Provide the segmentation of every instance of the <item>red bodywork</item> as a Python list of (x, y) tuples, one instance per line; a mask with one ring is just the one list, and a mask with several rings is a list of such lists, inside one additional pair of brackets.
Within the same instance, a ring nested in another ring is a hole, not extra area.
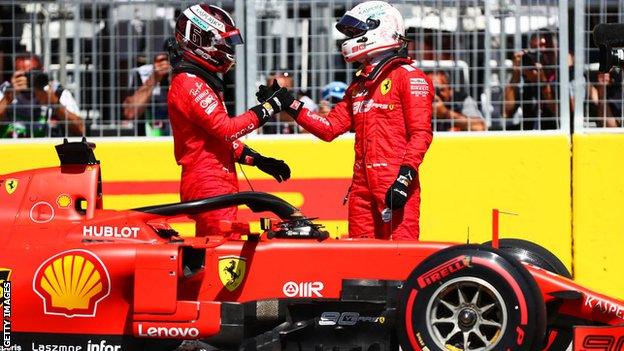
[[(259, 241), (230, 241), (206, 238), (163, 237), (156, 231), (169, 229), (168, 217), (137, 211), (110, 211), (102, 208), (99, 164), (71, 165), (22, 172), (0, 176), (0, 244), (3, 249), (0, 276), (3, 298), (5, 343), (9, 334), (8, 348), (17, 340), (34, 339), (41, 334), (58, 334), (71, 339), (71, 335), (133, 336), (139, 338), (203, 338), (219, 334), (224, 320), (222, 303), (291, 298), (340, 300), (343, 279), (405, 280), (414, 268), (426, 257), (454, 243), (388, 241), (369, 239), (336, 240), (292, 239), (267, 239), (264, 234)], [(623, 321), (624, 302), (594, 292), (558, 275), (527, 265), (529, 271), (537, 281), (546, 302), (559, 298), (562, 302), (559, 313), (607, 325), (620, 325)], [(205, 252), (205, 264), (192, 274), (185, 272), (185, 256)], [(238, 278), (223, 274), (231, 260), (236, 261)]]

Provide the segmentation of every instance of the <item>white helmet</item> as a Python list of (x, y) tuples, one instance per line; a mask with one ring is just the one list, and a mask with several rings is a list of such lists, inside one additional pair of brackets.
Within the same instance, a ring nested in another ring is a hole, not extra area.
[(400, 48), (403, 44), (403, 38), (405, 34), (405, 30), (403, 18), (399, 11), (393, 6), (383, 1), (367, 1), (356, 6), (345, 14), (336, 25), (337, 29), (349, 38), (342, 43), (342, 54), (347, 62), (351, 62), (358, 61), (362, 62), (383, 52)]

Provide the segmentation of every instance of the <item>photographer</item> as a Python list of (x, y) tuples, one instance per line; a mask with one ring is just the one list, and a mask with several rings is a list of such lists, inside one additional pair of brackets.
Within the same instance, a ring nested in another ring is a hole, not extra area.
[(79, 108), (71, 93), (54, 82), (50, 82), (48, 77), (42, 70), (41, 60), (36, 56), (30, 54), (26, 54), (15, 57), (15, 70), (9, 82), (5, 82), (0, 85), (0, 138), (48, 137), (57, 137), (71, 135), (84, 135), (84, 121), (79, 115)]
[(170, 129), (167, 108), (167, 98), (170, 82), (170, 75), (172, 68), (169, 59), (165, 53), (161, 53), (155, 56), (152, 64), (143, 65), (134, 70), (131, 77), (130, 86), (131, 94), (123, 101), (123, 108), (124, 124), (130, 125), (136, 128), (135, 134), (142, 136), (163, 136), (171, 134)]
[(557, 49), (554, 33), (542, 30), (530, 36), (530, 50), (514, 53), (512, 78), (505, 90), (505, 117), (509, 118), (520, 112), (522, 116), (521, 122), (518, 128), (524, 130), (534, 130), (557, 129), (559, 125), (557, 99), (555, 87), (558, 83), (557, 68)]

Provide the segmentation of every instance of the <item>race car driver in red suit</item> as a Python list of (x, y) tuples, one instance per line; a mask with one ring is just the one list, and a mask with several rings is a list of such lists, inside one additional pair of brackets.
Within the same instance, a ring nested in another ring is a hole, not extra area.
[[(279, 101), (270, 95), (262, 103), (239, 116), (231, 117), (227, 113), (222, 96), (223, 84), (217, 73), (226, 73), (235, 64), (234, 47), (244, 42), (229, 13), (218, 7), (204, 4), (188, 7), (177, 19), (175, 34), (177, 47), (169, 50), (181, 60), (174, 66), (174, 73), (168, 95), (168, 109), (174, 140), (175, 157), (182, 169), (180, 193), (182, 202), (238, 192), (238, 184), (234, 161), (255, 166), (282, 182), (290, 177), (290, 169), (283, 161), (262, 156), (236, 139), (257, 129), (270, 119), (273, 114), (280, 112)], [(220, 220), (235, 220), (237, 212), (236, 207), (202, 213), (193, 218), (196, 222), (196, 235), (201, 236), (220, 234), (219, 226)]]
[[(335, 27), (349, 38), (342, 44), (342, 53), (347, 62), (362, 62), (362, 68), (347, 90), (345, 97), (325, 118), (305, 109), (300, 102), (282, 93), (278, 94), (289, 112), (302, 127), (323, 140), (330, 141), (342, 134), (351, 130), (355, 131), (355, 160), (352, 184), (349, 195), (349, 237), (372, 237), (388, 239), (419, 239), (419, 229), (420, 185), (418, 175), (418, 169), (432, 140), (431, 118), (434, 89), (431, 82), (422, 71), (415, 67), (411, 59), (402, 54), (405, 43), (403, 18), (396, 8), (383, 1), (368, 1), (358, 5), (344, 15)], [(258, 95), (259, 99), (275, 93), (280, 87), (274, 83), (272, 87), (261, 87)]]

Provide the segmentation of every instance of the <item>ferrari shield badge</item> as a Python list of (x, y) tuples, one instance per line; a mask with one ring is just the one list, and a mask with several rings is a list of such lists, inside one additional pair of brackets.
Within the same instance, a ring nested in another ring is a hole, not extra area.
[(220, 280), (222, 283), (229, 291), (233, 291), (239, 287), (243, 280), (245, 275), (246, 269), (246, 259), (242, 257), (234, 256), (225, 256), (219, 258), (218, 267)]
[(384, 79), (386, 80), (382, 81), (380, 88), (382, 95), (385, 95), (391, 90), (392, 86), (392, 80), (390, 79)]
[(18, 186), (18, 180), (16, 179), (11, 178), (5, 180), (5, 189), (6, 191), (9, 195), (14, 193), (16, 190)]

